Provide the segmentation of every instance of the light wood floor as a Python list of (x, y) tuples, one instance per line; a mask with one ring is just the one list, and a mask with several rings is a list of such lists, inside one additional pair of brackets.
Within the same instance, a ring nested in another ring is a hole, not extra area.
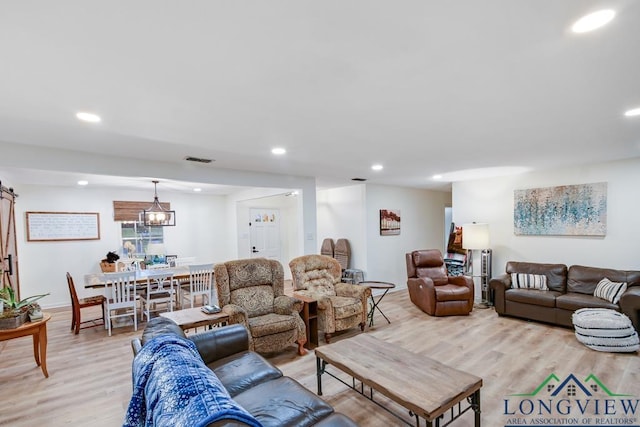
[[(511, 394), (530, 392), (553, 372), (562, 379), (572, 373), (582, 379), (593, 373), (613, 392), (629, 394), (640, 398), (640, 358), (637, 353), (629, 354), (600, 353), (586, 348), (576, 341), (572, 330), (509, 318), (499, 318), (492, 309), (477, 309), (468, 317), (431, 318), (411, 304), (405, 290), (387, 294), (381, 306), (393, 323), (389, 324), (378, 314), (375, 319), (375, 326), (365, 332), (384, 340), (483, 378), (482, 399), (482, 425), (492, 427), (505, 425), (503, 398)], [(101, 328), (84, 329), (77, 336), (70, 332), (70, 310), (55, 310), (49, 325), (48, 369), (50, 376), (47, 380), (34, 362), (30, 337), (0, 343), (0, 425), (14, 427), (38, 425), (61, 426), (120, 426), (131, 394), (131, 338), (141, 335), (130, 327), (115, 329), (112, 338)], [(381, 427), (401, 425), (398, 420), (335, 380), (326, 376), (323, 382), (324, 398), (339, 411), (348, 415), (363, 426)], [(296, 379), (312, 391), (316, 391), (315, 358), (312, 352), (303, 357), (298, 357), (293, 346), (289, 350), (268, 358), (288, 375)], [(472, 426), (472, 414), (467, 413), (452, 426)], [(336, 336), (335, 341), (346, 338), (360, 332), (356, 329)]]

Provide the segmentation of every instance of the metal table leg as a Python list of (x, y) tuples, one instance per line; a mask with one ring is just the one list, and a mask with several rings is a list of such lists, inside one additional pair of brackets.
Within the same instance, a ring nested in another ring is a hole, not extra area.
[(389, 324), (391, 323), (387, 316), (385, 315), (379, 307), (379, 304), (390, 289), (385, 289), (383, 293), (380, 296), (376, 302), (372, 293), (371, 298), (371, 305), (370, 310), (368, 314), (369, 322), (369, 327), (373, 326), (374, 322), (374, 316), (376, 308), (381, 315), (386, 319)]

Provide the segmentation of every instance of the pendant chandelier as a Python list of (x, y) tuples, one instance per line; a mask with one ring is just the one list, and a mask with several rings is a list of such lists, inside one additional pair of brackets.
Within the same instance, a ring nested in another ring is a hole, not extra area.
[(151, 206), (140, 213), (145, 226), (175, 226), (175, 211), (163, 208), (158, 200), (157, 189), (158, 180), (153, 180), (154, 186), (154, 200)]

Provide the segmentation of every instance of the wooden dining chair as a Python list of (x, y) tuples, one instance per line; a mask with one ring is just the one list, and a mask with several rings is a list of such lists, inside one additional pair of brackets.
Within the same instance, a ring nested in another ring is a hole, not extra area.
[[(68, 271), (66, 274), (72, 305), (72, 316), (71, 331), (75, 331), (75, 334), (78, 334), (80, 329), (84, 329), (90, 327), (101, 326), (105, 324), (105, 297), (101, 295), (80, 299), (77, 294), (72, 277)], [(101, 306), (101, 317), (83, 321), (81, 319), (81, 309), (93, 306)]]
[(214, 281), (213, 273), (214, 269), (214, 263), (209, 263), (207, 264), (193, 264), (189, 265), (190, 276), (189, 279), (189, 288), (182, 291), (181, 304), (183, 308), (186, 306), (185, 301), (189, 303), (190, 307), (194, 307), (198, 296), (201, 296), (204, 306), (206, 297), (206, 304), (217, 304), (217, 298), (215, 298)]
[(137, 311), (138, 295), (136, 291), (136, 283), (135, 272), (127, 271), (129, 272), (104, 273), (107, 294), (106, 305), (106, 320), (109, 337), (111, 336), (112, 322), (116, 318), (132, 316), (134, 323), (134, 330), (137, 331)]
[(140, 294), (141, 310), (141, 319), (144, 320), (145, 316), (148, 322), (151, 318), (151, 312), (159, 312), (164, 310), (158, 306), (165, 305), (166, 311), (173, 311), (175, 298), (174, 281), (174, 275), (171, 270), (161, 271), (164, 269), (158, 269), (147, 276), (146, 289)]
[[(185, 293), (189, 291), (189, 277), (177, 279), (176, 289), (178, 294), (178, 299), (181, 306), (182, 306), (182, 297)], [(196, 257), (177, 257), (174, 261), (174, 267), (188, 267), (189, 265), (196, 264)]]

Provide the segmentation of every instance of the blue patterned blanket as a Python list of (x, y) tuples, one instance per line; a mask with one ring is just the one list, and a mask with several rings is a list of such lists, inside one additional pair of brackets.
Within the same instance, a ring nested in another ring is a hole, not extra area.
[(128, 407), (123, 427), (161, 427), (165, 426), (204, 427), (213, 422), (220, 420), (232, 420), (242, 422), (250, 426), (262, 427), (258, 421), (232, 399), (218, 378), (204, 363), (193, 342), (178, 336), (168, 334), (159, 336), (146, 343), (134, 359), (132, 368), (134, 387), (133, 394)]

